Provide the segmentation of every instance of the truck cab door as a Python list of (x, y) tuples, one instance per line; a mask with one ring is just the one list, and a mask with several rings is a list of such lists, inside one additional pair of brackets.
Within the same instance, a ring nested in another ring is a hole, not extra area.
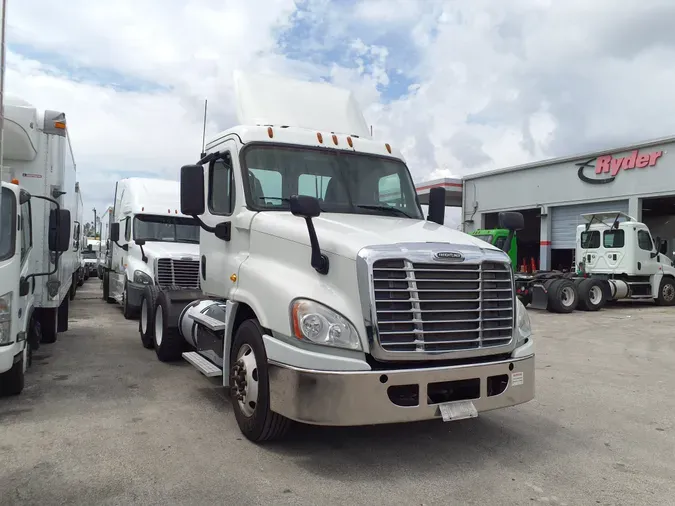
[[(20, 205), (19, 224), (18, 222), (21, 263), (20, 279), (25, 279), (31, 272), (33, 263), (30, 260), (33, 245), (32, 226), (32, 213), (30, 200)], [(28, 337), (31, 312), (34, 305), (34, 295), (36, 279), (37, 278), (33, 277), (28, 280), (27, 285), (22, 292), (20, 288), (19, 299), (19, 305), (18, 312), (21, 330), (26, 332), (26, 337)]]
[(202, 229), (200, 233), (200, 280), (203, 292), (218, 297), (229, 298), (232, 290), (236, 286), (232, 278), (238, 274), (240, 260), (237, 254), (241, 244), (243, 232), (237, 228), (236, 203), (237, 198), (243, 200), (243, 195), (236, 195), (235, 172), (238, 168), (237, 145), (232, 141), (227, 141), (219, 150), (222, 154), (221, 158), (211, 161), (206, 168), (206, 209), (202, 218), (205, 224), (212, 227), (219, 226), (219, 233), (208, 232)]
[(110, 292), (111, 296), (121, 302), (121, 298), (123, 293), (127, 264), (128, 266), (127, 252), (123, 247), (128, 247), (131, 237), (132, 217), (128, 215), (122, 217), (120, 221), (120, 235), (118, 243), (113, 245), (112, 265), (111, 268), (113, 272), (110, 273)]
[(666, 256), (659, 253), (648, 228), (645, 226), (637, 227), (635, 240), (636, 248), (635, 258), (638, 265), (638, 272), (642, 275), (647, 275), (651, 276), (659, 272), (661, 262), (667, 262)]

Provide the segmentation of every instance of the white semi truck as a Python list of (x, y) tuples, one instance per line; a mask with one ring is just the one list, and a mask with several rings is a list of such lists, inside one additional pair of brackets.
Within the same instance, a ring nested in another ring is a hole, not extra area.
[(623, 299), (653, 299), (658, 305), (669, 306), (675, 305), (675, 267), (672, 260), (665, 253), (665, 242), (653, 237), (647, 225), (622, 212), (609, 210), (604, 212), (581, 214), (585, 224), (579, 225), (576, 232), (576, 271), (571, 273), (549, 272), (539, 272), (533, 275), (519, 275), (516, 281), (518, 292), (531, 294), (531, 307), (555, 312), (568, 313), (578, 309), (593, 311), (601, 310), (608, 302)]
[(199, 226), (194, 219), (179, 212), (179, 200), (180, 190), (178, 181), (140, 178), (128, 178), (117, 182), (112, 216), (109, 264), (103, 282), (104, 299), (111, 303), (118, 302), (122, 304), (125, 318), (130, 319), (136, 317), (141, 309), (141, 297), (146, 286), (151, 285), (179, 290), (199, 291)]
[(40, 199), (31, 199), (33, 250), (29, 260), (31, 272), (50, 273), (31, 286), (35, 307), (35, 318), (38, 323), (42, 342), (51, 343), (56, 341), (58, 332), (63, 332), (68, 330), (69, 293), (78, 268), (78, 253), (70, 241), (67, 250), (58, 255), (48, 249), (48, 240), (52, 231), (49, 216), (58, 204), (60, 210), (67, 211), (70, 217), (69, 230), (72, 240), (77, 202), (76, 168), (68, 134), (65, 113), (50, 110), (40, 111), (24, 100), (8, 98), (5, 102), (3, 176), (7, 180), (16, 179), (27, 193)]
[[(325, 84), (300, 82), (264, 76), (237, 74), (235, 78), (240, 125), (213, 137), (198, 163), (181, 168), (181, 209), (200, 223), (200, 279), (203, 296), (189, 302), (183, 293), (147, 285), (142, 301), (141, 338), (152, 343), (161, 362), (185, 358), (206, 376), (220, 377), (232, 395), (234, 415), (243, 434), (253, 442), (282, 437), (292, 420), (310, 424), (342, 426), (378, 424), (432, 419), (455, 420), (530, 401), (534, 396), (534, 345), (527, 311), (515, 297), (513, 271), (506, 253), (480, 240), (442, 225), (445, 208), (444, 189), (436, 189), (431, 193), (428, 220), (424, 219), (410, 174), (401, 154), (389, 144), (372, 139), (360, 110), (349, 92)], [(522, 228), (524, 218), (518, 213), (501, 213), (502, 226), (513, 230)]]
[(109, 205), (101, 216), (100, 221), (100, 241), (97, 250), (97, 270), (99, 279), (103, 280), (103, 276), (105, 268), (108, 263), (107, 257), (109, 250), (109, 230), (113, 215), (113, 206)]
[[(33, 196), (17, 185), (18, 181), (11, 183), (1, 182), (0, 207), (0, 395), (17, 395), (23, 390), (26, 370), (30, 363), (32, 351), (40, 346), (40, 320), (37, 295), (49, 277), (59, 270), (60, 259), (65, 251), (70, 250), (70, 211), (60, 209), (57, 202), (44, 196)], [(43, 218), (34, 213), (40, 201), (46, 201), (53, 206), (47, 216), (48, 234), (44, 241), (36, 237), (43, 232), (42, 226)], [(42, 263), (33, 259), (42, 256), (42, 251), (37, 249), (38, 245), (48, 250), (54, 257), (55, 262), (49, 270), (41, 270)]]

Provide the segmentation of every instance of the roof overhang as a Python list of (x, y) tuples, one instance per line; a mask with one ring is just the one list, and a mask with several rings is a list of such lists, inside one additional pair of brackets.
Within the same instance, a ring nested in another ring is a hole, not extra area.
[(429, 193), (432, 188), (441, 187), (446, 190), (446, 196), (445, 203), (446, 207), (462, 207), (462, 194), (463, 184), (461, 179), (449, 178), (443, 178), (422, 182), (416, 184), (416, 189), (419, 200), (422, 205), (428, 205), (429, 199)]

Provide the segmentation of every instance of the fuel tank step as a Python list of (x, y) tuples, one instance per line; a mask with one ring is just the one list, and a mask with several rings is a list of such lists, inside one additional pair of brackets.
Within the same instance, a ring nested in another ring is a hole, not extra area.
[(196, 352), (185, 352), (181, 354), (183, 358), (190, 363), (198, 370), (203, 374), (208, 377), (215, 377), (222, 376), (222, 369), (217, 366)]

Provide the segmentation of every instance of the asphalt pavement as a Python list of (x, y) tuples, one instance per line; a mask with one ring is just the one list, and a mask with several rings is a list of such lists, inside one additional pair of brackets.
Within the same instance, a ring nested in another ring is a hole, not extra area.
[(0, 504), (90, 505), (171, 504), (226, 505), (523, 505), (540, 503), (558, 505), (675, 505), (675, 308), (658, 308), (648, 304), (624, 304), (595, 313), (577, 312), (567, 315), (531, 312), (537, 348), (536, 400), (521, 406), (484, 414), (475, 419), (449, 423), (436, 422), (344, 429), (297, 426), (286, 441), (258, 447), (241, 436), (223, 388), (185, 363), (165, 364), (141, 346), (137, 322), (124, 320), (119, 306), (102, 302), (100, 281), (91, 278), (79, 291), (71, 307), (70, 328), (52, 345), (43, 345), (35, 355), (22, 396), (0, 400)]

